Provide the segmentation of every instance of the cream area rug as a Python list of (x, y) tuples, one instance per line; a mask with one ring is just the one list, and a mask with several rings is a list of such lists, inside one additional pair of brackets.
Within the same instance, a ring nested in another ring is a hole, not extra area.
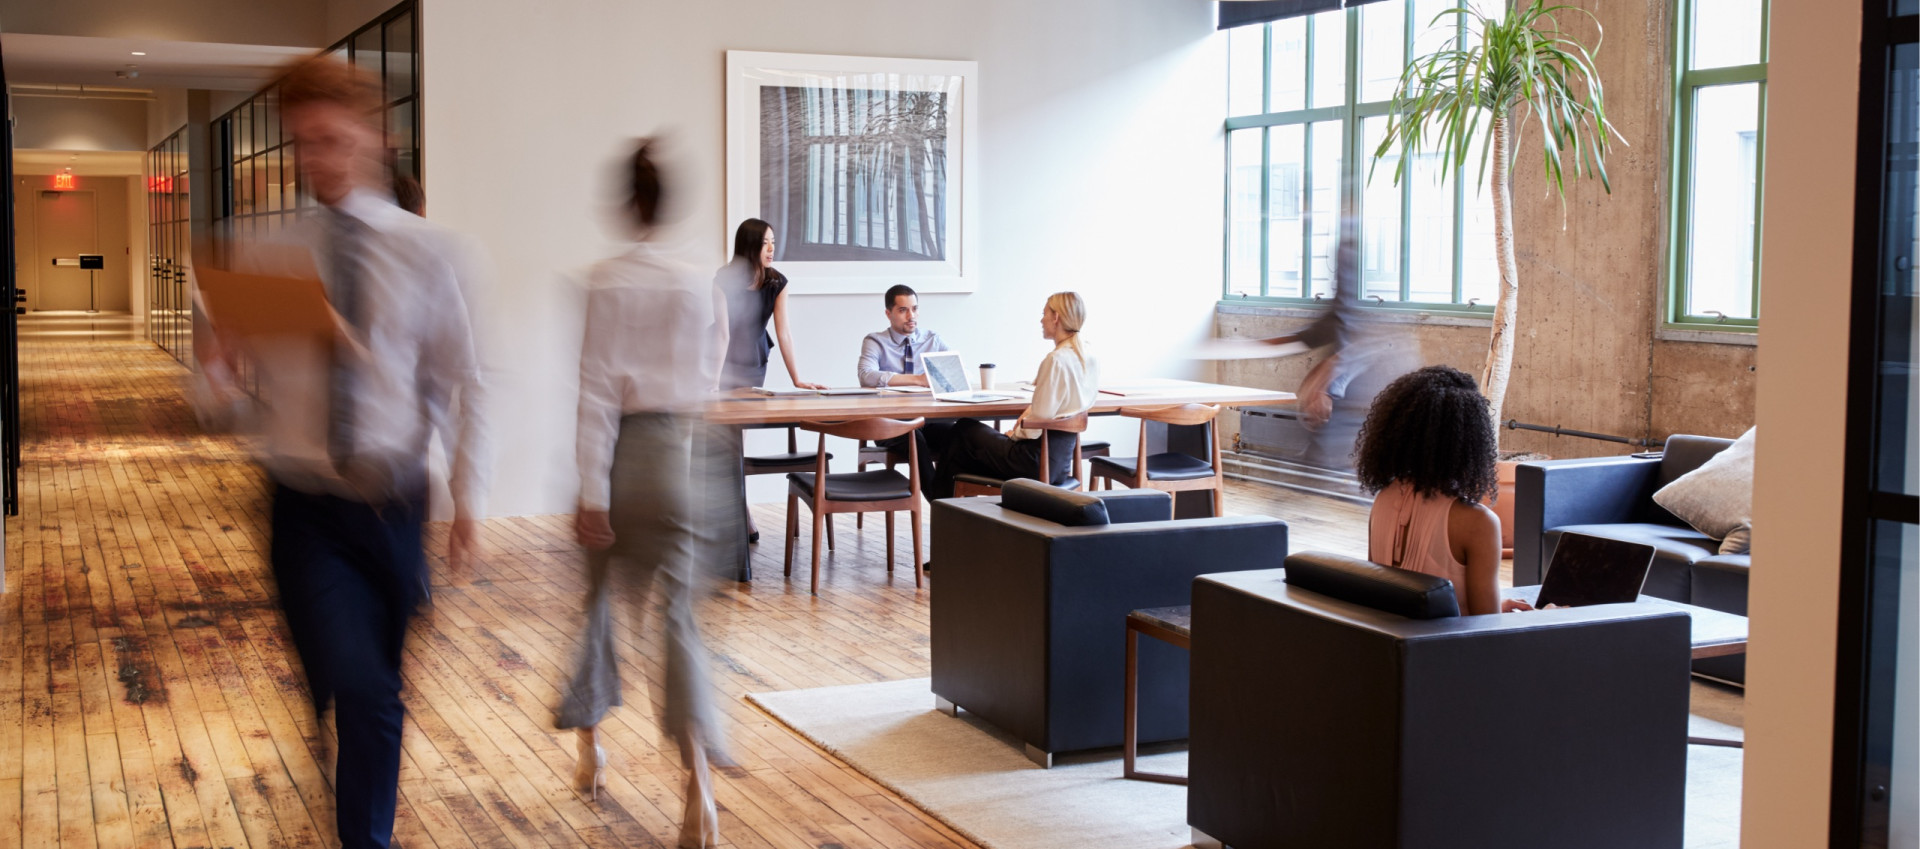
[[(1178, 849), (1189, 845), (1185, 787), (1122, 779), (1118, 749), (1055, 757), (1054, 769), (1042, 770), (1026, 759), (1018, 741), (963, 711), (955, 718), (934, 710), (928, 678), (751, 695), (747, 698), (802, 737), (823, 748), (987, 849), (1050, 849), (1097, 846), (1106, 849)], [(1687, 849), (1738, 849), (1740, 749), (1690, 745), (1686, 832)], [(1740, 738), (1741, 691), (1695, 681), (1691, 733), (1697, 736)], [(1140, 763), (1144, 771), (1186, 773), (1185, 750), (1156, 747)]]

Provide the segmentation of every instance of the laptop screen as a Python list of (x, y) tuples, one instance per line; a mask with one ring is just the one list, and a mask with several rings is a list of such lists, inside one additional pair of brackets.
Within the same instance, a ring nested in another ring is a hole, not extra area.
[(1653, 546), (1575, 533), (1562, 533), (1554, 550), (1535, 605), (1542, 608), (1549, 604), (1571, 607), (1636, 601), (1645, 582), (1655, 552)]
[(970, 386), (960, 353), (949, 351), (923, 354), (922, 359), (933, 392), (937, 394), (959, 393), (968, 391)]

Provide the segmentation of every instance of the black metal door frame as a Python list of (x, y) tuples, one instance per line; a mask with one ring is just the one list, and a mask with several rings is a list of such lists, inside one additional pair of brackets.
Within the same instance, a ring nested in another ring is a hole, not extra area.
[(0, 130), (0, 183), (5, 185), (4, 203), (0, 203), (0, 276), (0, 311), (5, 313), (0, 320), (0, 478), (4, 479), (4, 507), (6, 515), (19, 515), (19, 493), (18, 478), (21, 454), (17, 304), (14, 205), (13, 127), (3, 61), (0, 57), (0, 116), (4, 116), (4, 128)]

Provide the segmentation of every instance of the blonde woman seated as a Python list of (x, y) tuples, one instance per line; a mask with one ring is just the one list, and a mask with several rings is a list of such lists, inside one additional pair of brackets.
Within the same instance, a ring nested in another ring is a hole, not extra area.
[(1369, 518), (1369, 561), (1451, 579), (1463, 616), (1529, 609), (1522, 601), (1500, 601), (1497, 575), (1501, 560), (1501, 529), (1497, 516), (1480, 501), (1496, 491), (1496, 436), (1487, 401), (1471, 376), (1449, 366), (1429, 366), (1397, 378), (1377, 396), (1360, 431), (1355, 452), (1357, 477), (1364, 488), (1376, 494)]
[[(955, 476), (962, 474), (976, 474), (1003, 479), (1029, 478), (1058, 482), (1070, 476), (1075, 434), (1044, 431), (1025, 427), (1023, 423), (1050, 421), (1084, 413), (1095, 404), (1098, 375), (1079, 335), (1087, 316), (1084, 301), (1076, 292), (1061, 292), (1048, 297), (1041, 319), (1042, 335), (1056, 346), (1041, 362), (1035, 380), (1032, 401), (1015, 427), (1005, 434), (975, 419), (962, 419), (954, 426), (925, 493), (930, 500), (953, 497)], [(1048, 439), (1049, 470), (1038, 468), (1042, 439)]]

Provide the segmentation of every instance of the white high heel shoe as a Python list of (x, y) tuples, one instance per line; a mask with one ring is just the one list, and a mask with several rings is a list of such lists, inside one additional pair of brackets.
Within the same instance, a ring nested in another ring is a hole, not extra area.
[(686, 811), (683, 816), (682, 830), (677, 841), (677, 849), (714, 849), (719, 843), (717, 809), (709, 778), (704, 770), (689, 776)]
[(573, 780), (575, 790), (590, 801), (596, 801), (598, 791), (606, 786), (605, 777), (607, 759), (604, 749), (597, 743), (597, 736), (592, 730), (582, 729), (579, 735), (578, 749), (579, 757)]
[(686, 792), (686, 806), (682, 822), (682, 829), (677, 842), (678, 849), (713, 849), (719, 842), (717, 809), (705, 746), (696, 738), (689, 745), (688, 765), (689, 771)]

